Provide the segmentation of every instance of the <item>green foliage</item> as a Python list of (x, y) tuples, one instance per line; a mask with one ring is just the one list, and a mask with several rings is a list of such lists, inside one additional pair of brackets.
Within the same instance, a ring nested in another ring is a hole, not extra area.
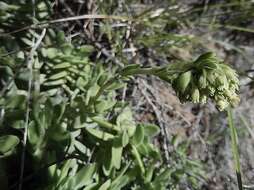
[[(35, 85), (39, 83), (40, 89), (33, 88), (31, 107), (28, 129), (28, 139), (27, 150), (34, 163), (33, 170), (38, 173), (42, 170), (41, 166), (49, 165), (51, 166), (43, 169), (48, 171), (48, 176), (41, 176), (49, 181), (43, 185), (48, 189), (120, 189), (127, 186), (133, 186), (134, 182), (142, 188), (149, 180), (145, 182), (146, 164), (153, 161), (160, 163), (160, 152), (151, 142), (153, 136), (159, 131), (158, 127), (150, 125), (139, 125), (134, 122), (130, 108), (123, 105), (115, 99), (115, 93), (113, 87), (107, 88), (99, 97), (97, 94), (112, 74), (106, 71), (101, 64), (95, 64), (88, 60), (89, 53), (93, 50), (89, 45), (75, 48), (70, 44), (63, 42), (58, 48), (44, 47), (39, 50), (36, 58), (38, 67), (34, 68), (33, 76)], [(30, 77), (24, 64), (20, 67), (16, 67), (15, 61), (12, 68), (1, 62), (4, 72), (1, 76), (1, 81), (10, 82), (10, 86), (5, 92), (1, 102), (1, 108), (5, 110), (5, 116), (0, 129), (8, 134), (10, 129), (15, 130), (19, 137), (8, 135), (1, 137), (1, 154), (8, 156), (17, 148), (19, 153), (21, 146), (17, 146), (25, 124), (25, 117), (27, 90), (26, 84)], [(111, 114), (110, 118), (106, 119), (109, 112)], [(39, 188), (34, 182), (33, 187)], [(102, 76), (107, 79), (101, 81)], [(14, 59), (8, 55), (9, 60)], [(19, 73), (14, 75), (11, 73)]]
[[(31, 96), (30, 104), (26, 104), (28, 93), (28, 82), (31, 76), (26, 65), (26, 60), (24, 56), (25, 52), (20, 51), (18, 54), (8, 55), (1, 57), (1, 86), (9, 86), (3, 90), (0, 104), (5, 113), (1, 126), (1, 132), (9, 135), (1, 136), (1, 156), (9, 156), (6, 163), (11, 165), (12, 157), (20, 158), (22, 134), (25, 127), (28, 128), (28, 141), (26, 147), (26, 157), (31, 158), (30, 165), (34, 180), (24, 181), (27, 189), (75, 189), (120, 189), (134, 186), (141, 188), (152, 182), (152, 177), (147, 178), (146, 174), (150, 169), (148, 164), (156, 161), (158, 166), (152, 170), (159, 169), (162, 165), (160, 151), (152, 143), (152, 137), (160, 131), (157, 126), (152, 125), (136, 124), (132, 117), (132, 113), (129, 107), (117, 101), (115, 97), (115, 89), (123, 87), (123, 82), (112, 80), (116, 78), (99, 63), (94, 63), (89, 60), (89, 56), (93, 51), (93, 47), (86, 45), (77, 47), (65, 41), (63, 32), (56, 33), (50, 29), (40, 47), (36, 52), (34, 59), (32, 76), (33, 90)], [(29, 125), (25, 125), (25, 113), (30, 105)], [(9, 184), (13, 183), (17, 187), (18, 179), (18, 174), (14, 180), (8, 179)], [(165, 188), (169, 182), (165, 181), (155, 183)], [(52, 45), (57, 43), (57, 48)], [(12, 135), (12, 130), (17, 136)], [(25, 165), (29, 164), (27, 159)], [(17, 154), (12, 154), (16, 150)]]
[(0, 155), (1, 153), (0, 157), (8, 156), (9, 155), (14, 151), (16, 146), (19, 144), (19, 140), (16, 136), (12, 135), (4, 135), (6, 136), (1, 136), (0, 139)]

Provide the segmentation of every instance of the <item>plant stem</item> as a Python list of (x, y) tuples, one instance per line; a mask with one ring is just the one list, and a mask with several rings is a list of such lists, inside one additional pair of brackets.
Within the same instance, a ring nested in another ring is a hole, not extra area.
[[(25, 124), (23, 136), (23, 144), (21, 156), (21, 162), (20, 171), (19, 184), (18, 189), (21, 190), (22, 190), (23, 180), (24, 171), (26, 154), (26, 147), (28, 135), (28, 130), (30, 115), (30, 109), (32, 89), (33, 77), (34, 79), (33, 73), (34, 55), (36, 53), (36, 49), (38, 48), (46, 33), (46, 29), (43, 29), (43, 30), (38, 40), (35, 43), (35, 38), (33, 38), (33, 46), (30, 52), (27, 66), (29, 70), (28, 92), (27, 95), (27, 106), (25, 116)], [(35, 6), (35, 1), (33, 1), (33, 5)], [(34, 9), (33, 11), (35, 11), (36, 10), (33, 8)], [(35, 16), (35, 12), (33, 13)]]
[(243, 190), (243, 188), (241, 174), (240, 162), (238, 148), (237, 137), (237, 133), (236, 129), (234, 125), (232, 113), (232, 111), (231, 107), (228, 107), (227, 111), (228, 117), (228, 123), (230, 128), (231, 138), (232, 153), (234, 158), (234, 164), (236, 172), (237, 180), (238, 184), (238, 188), (239, 190)]
[(155, 67), (151, 68), (137, 68), (131, 69), (125, 72), (120, 73), (122, 77), (123, 76), (124, 77), (134, 75), (140, 75), (138, 74), (145, 75), (156, 75), (156, 74), (160, 68), (158, 67)]

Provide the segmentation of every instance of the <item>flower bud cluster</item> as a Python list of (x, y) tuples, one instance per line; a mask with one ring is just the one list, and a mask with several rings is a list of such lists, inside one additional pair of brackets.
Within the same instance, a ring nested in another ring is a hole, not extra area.
[[(200, 56), (196, 61), (189, 63), (174, 65), (169, 66), (164, 73), (168, 73), (168, 78), (171, 80), (166, 80), (171, 83), (179, 98), (182, 102), (191, 101), (194, 103), (206, 103), (208, 98), (212, 99), (215, 103), (217, 108), (221, 111), (230, 105), (234, 106), (239, 103), (240, 99), (237, 93), (239, 89), (239, 80), (236, 71), (231, 68), (218, 59), (215, 54), (209, 52)], [(174, 76), (169, 73), (172, 73), (172, 68), (178, 68), (177, 76), (174, 72)], [(161, 74), (161, 78), (165, 79), (165, 74), (163, 77)]]

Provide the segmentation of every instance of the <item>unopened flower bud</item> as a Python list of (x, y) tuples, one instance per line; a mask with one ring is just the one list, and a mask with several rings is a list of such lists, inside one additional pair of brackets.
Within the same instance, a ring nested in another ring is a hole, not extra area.
[(189, 84), (191, 80), (192, 75), (191, 71), (188, 71), (183, 73), (176, 79), (176, 83), (177, 89), (178, 90), (182, 93), (184, 93)]
[(207, 96), (206, 95), (202, 95), (200, 98), (200, 102), (203, 104), (205, 104), (207, 101)]
[(209, 96), (214, 96), (216, 91), (214, 87), (213, 86), (209, 86), (208, 88), (208, 92)]
[(195, 87), (192, 92), (191, 99), (192, 97), (192, 102), (194, 103), (198, 103), (199, 102), (200, 94), (198, 88)]
[(201, 75), (198, 82), (199, 86), (199, 88), (203, 89), (206, 88), (207, 84), (206, 77), (202, 75)]
[(231, 104), (234, 106), (238, 105), (240, 101), (240, 98), (236, 95), (232, 97), (231, 100)]
[(222, 111), (226, 108), (228, 107), (229, 103), (227, 101), (223, 100), (220, 100), (216, 102), (216, 106), (218, 109), (218, 110)]

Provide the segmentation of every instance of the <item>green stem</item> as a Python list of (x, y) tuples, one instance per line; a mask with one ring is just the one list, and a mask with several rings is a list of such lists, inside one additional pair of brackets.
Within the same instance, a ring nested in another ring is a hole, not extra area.
[(241, 174), (240, 162), (238, 148), (237, 137), (237, 133), (236, 129), (234, 125), (232, 113), (232, 111), (231, 107), (228, 107), (227, 111), (228, 117), (228, 123), (230, 128), (231, 138), (232, 153), (234, 158), (234, 165), (235, 167), (239, 190), (243, 190), (243, 188)]
[(162, 69), (159, 67), (154, 67), (152, 68), (136, 68), (130, 69), (126, 71), (122, 70), (124, 71), (120, 73), (121, 76), (126, 77), (126, 76), (139, 75), (139, 74), (142, 75), (157, 75), (155, 74), (159, 71), (158, 70)]
[[(123, 68), (123, 70), (118, 73), (115, 77), (113, 77), (101, 86), (99, 90), (93, 99), (92, 98), (90, 103), (94, 103), (102, 94), (115, 80), (119, 80), (124, 79), (127, 77), (133, 76), (136, 75), (153, 75), (157, 77), (170, 83), (171, 82), (170, 79), (169, 68), (161, 67), (144, 68), (136, 67), (134, 68)], [(180, 69), (180, 71), (172, 68), (171, 70), (172, 74), (175, 73), (182, 72)]]

